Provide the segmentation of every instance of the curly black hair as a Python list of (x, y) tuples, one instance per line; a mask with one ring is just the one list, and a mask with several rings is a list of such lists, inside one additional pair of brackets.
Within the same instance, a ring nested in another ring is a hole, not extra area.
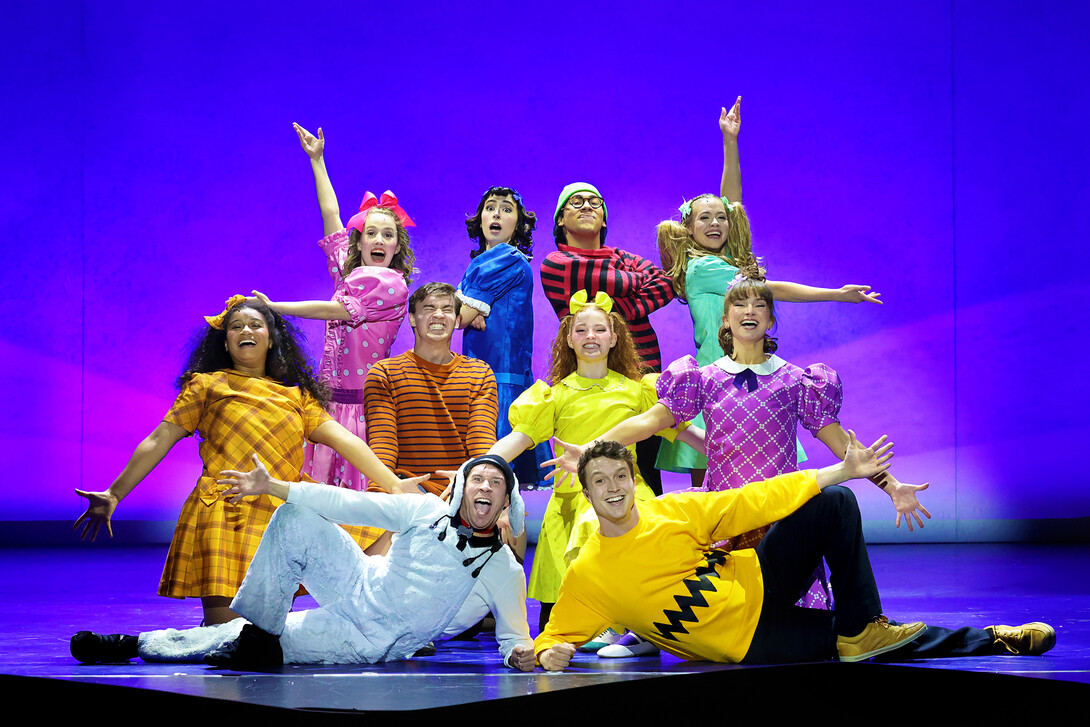
[(521, 195), (511, 187), (494, 186), (489, 188), (482, 196), (474, 215), (466, 220), (468, 236), (478, 242), (478, 249), (470, 253), (471, 259), (485, 252), (487, 248), (483, 233), (482, 214), (485, 203), (489, 197), (494, 196), (498, 197), (509, 196), (515, 201), (517, 210), (517, 220), (514, 232), (509, 243), (521, 252), (528, 258), (532, 258), (532, 234), (536, 227), (537, 219), (534, 213), (526, 210)]
[(176, 386), (179, 390), (196, 374), (233, 368), (234, 363), (226, 348), (227, 329), (233, 316), (242, 309), (250, 309), (260, 314), (266, 322), (272, 343), (266, 362), (266, 374), (286, 386), (297, 386), (310, 394), (324, 408), (328, 408), (331, 392), (327, 384), (318, 380), (313, 372), (311, 363), (300, 344), (305, 341), (305, 337), (293, 323), (265, 305), (254, 303), (242, 302), (232, 307), (225, 316), (223, 329), (206, 325), (195, 333), (190, 343), (188, 357), (182, 373), (176, 381)]

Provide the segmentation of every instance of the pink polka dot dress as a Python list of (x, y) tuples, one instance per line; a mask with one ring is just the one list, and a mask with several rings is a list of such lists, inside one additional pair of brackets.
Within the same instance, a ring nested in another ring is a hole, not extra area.
[[(363, 390), (367, 374), (378, 361), (388, 357), (400, 326), (405, 316), (408, 293), (404, 277), (399, 271), (378, 267), (359, 266), (342, 277), (343, 264), (348, 251), (348, 234), (343, 230), (325, 237), (319, 243), (327, 257), (327, 268), (335, 285), (333, 300), (343, 304), (351, 319), (327, 321), (323, 355), (318, 374), (333, 390), (331, 417), (366, 442)], [(333, 450), (325, 446), (307, 443), (303, 472), (316, 481), (357, 490), (366, 489), (366, 478)]]

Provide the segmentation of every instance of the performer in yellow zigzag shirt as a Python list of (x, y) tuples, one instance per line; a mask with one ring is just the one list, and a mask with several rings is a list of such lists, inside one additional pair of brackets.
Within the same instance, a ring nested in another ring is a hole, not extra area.
[[(927, 627), (921, 623), (898, 625), (884, 619), (864, 540), (858, 507), (850, 490), (833, 485), (883, 472), (890, 455), (884, 437), (867, 449), (860, 446), (852, 433), (845, 461), (824, 469), (791, 473), (723, 492), (674, 494), (646, 502), (635, 503), (630, 452), (617, 442), (596, 442), (579, 459), (579, 476), (601, 526), (565, 574), (557, 603), (534, 647), (540, 664), (551, 671), (566, 668), (576, 646), (592, 638), (610, 624), (618, 622), (663, 649), (684, 659), (755, 663), (823, 660), (836, 656), (845, 661), (859, 661), (920, 641), (928, 645), (911, 653), (913, 657), (1045, 652), (1055, 644), (1055, 631), (1046, 624), (952, 631), (935, 627), (936, 639), (921, 639)], [(830, 564), (836, 609), (833, 613), (793, 606), (821, 556)], [(712, 549), (710, 544), (780, 520), (757, 548), (728, 552)]]

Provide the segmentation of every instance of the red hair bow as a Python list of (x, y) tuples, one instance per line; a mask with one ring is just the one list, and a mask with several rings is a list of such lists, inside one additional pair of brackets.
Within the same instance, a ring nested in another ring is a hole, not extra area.
[(388, 189), (380, 197), (376, 197), (372, 192), (367, 192), (360, 206), (360, 212), (352, 217), (346, 225), (346, 229), (355, 229), (362, 232), (365, 219), (368, 211), (372, 208), (377, 207), (389, 210), (395, 214), (400, 221), (403, 227), (416, 226), (414, 222), (398, 203), (396, 196)]

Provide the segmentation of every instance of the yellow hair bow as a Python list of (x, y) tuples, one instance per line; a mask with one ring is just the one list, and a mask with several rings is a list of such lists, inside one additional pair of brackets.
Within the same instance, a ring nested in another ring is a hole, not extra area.
[(226, 301), (224, 310), (216, 316), (204, 316), (205, 320), (212, 328), (219, 329), (223, 329), (228, 312), (237, 305), (246, 301), (248, 297), (237, 294), (232, 296)]
[(595, 294), (593, 301), (588, 304), (588, 293), (585, 289), (578, 291), (571, 296), (569, 303), (569, 310), (572, 315), (576, 314), (588, 305), (593, 305), (607, 313), (612, 311), (613, 303), (612, 299), (605, 292), (601, 291)]

